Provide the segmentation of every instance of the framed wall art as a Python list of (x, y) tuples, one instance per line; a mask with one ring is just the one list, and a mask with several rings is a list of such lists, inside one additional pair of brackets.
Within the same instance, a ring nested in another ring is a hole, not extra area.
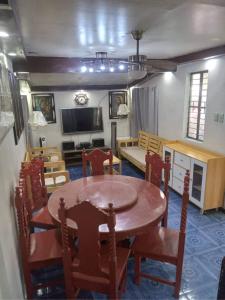
[(54, 98), (54, 94), (52, 93), (42, 93), (40, 94), (32, 94), (32, 101), (33, 111), (41, 111), (43, 114), (48, 124), (49, 123), (56, 123), (55, 105)]
[(15, 144), (17, 145), (24, 128), (24, 123), (22, 105), (20, 93), (20, 90), (19, 81), (14, 75), (12, 72), (8, 71), (9, 84), (11, 92), (12, 103), (14, 115), (15, 120), (13, 129), (14, 131)]
[(5, 67), (0, 57), (0, 144), (8, 132), (10, 128), (14, 127), (14, 121), (15, 121), (12, 102), (11, 89), (10, 91), (9, 75), (8, 71)]
[(127, 92), (125, 91), (110, 91), (109, 94), (109, 118), (112, 119), (116, 119), (120, 118), (117, 113), (120, 104), (126, 104), (127, 106)]

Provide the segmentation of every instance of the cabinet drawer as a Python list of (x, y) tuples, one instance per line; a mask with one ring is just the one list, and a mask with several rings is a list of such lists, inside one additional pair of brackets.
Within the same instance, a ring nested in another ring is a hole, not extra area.
[(186, 169), (183, 168), (179, 166), (174, 164), (173, 167), (173, 176), (182, 181), (184, 180), (185, 172), (186, 174)]
[(190, 170), (191, 162), (191, 161), (190, 157), (189, 157), (178, 152), (175, 152), (174, 159), (174, 163), (186, 169)]
[(173, 178), (173, 186), (172, 186), (174, 190), (180, 194), (184, 193), (183, 192), (183, 181), (178, 179), (174, 177)]

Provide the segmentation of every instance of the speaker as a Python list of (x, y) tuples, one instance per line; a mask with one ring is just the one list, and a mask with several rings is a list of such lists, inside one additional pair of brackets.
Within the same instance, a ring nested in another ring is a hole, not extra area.
[(104, 147), (105, 146), (104, 139), (103, 138), (100, 138), (96, 139), (92, 139), (92, 143), (93, 147)]
[(117, 122), (111, 122), (111, 145), (112, 151), (115, 155), (117, 151), (116, 147), (117, 149), (116, 145), (117, 133)]
[(47, 147), (47, 144), (46, 137), (42, 136), (44, 137), (40, 137), (40, 139), (39, 137), (40, 147)]
[(73, 141), (67, 141), (69, 142), (65, 141), (67, 142), (62, 142), (62, 149), (63, 151), (70, 150), (75, 150), (75, 145)]

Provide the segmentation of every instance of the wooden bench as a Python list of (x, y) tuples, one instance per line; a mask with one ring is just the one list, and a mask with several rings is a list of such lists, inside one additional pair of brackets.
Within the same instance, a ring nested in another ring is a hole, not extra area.
[(120, 158), (123, 157), (125, 158), (132, 163), (138, 168), (144, 172), (145, 172), (145, 155), (148, 149), (151, 153), (156, 153), (162, 156), (163, 147), (163, 143), (164, 144), (168, 142), (167, 140), (160, 137), (144, 131), (139, 131), (138, 136), (138, 138), (134, 138), (120, 139), (117, 140), (117, 146), (118, 154)]

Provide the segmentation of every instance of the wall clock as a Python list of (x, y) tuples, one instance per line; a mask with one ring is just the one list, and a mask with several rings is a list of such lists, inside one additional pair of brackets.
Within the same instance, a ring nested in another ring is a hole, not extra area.
[(74, 101), (75, 99), (76, 104), (80, 105), (84, 105), (87, 104), (88, 100), (89, 100), (86, 94), (78, 94), (76, 95)]

